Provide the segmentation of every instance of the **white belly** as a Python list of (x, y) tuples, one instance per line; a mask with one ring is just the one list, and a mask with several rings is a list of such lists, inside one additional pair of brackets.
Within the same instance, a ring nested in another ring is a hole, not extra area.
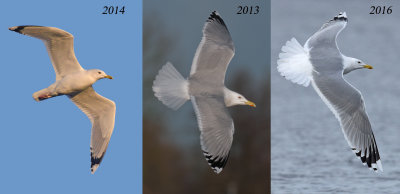
[(96, 80), (95, 80), (90, 76), (84, 72), (78, 72), (80, 73), (71, 74), (64, 77), (60, 80), (59, 80), (55, 83), (55, 92), (59, 94), (68, 94), (76, 92), (82, 91), (91, 86)]

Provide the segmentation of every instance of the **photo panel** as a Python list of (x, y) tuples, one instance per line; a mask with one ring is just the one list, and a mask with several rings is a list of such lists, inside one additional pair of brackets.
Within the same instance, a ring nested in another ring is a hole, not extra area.
[(143, 153), (143, 193), (269, 193), (269, 102), (270, 12), (269, 1), (179, 1), (175, 0), (163, 1), (145, 0), (143, 7)]
[(398, 178), (399, 168), (396, 162), (399, 158), (397, 142), (399, 121), (397, 118), (400, 111), (398, 100), (400, 88), (396, 80), (399, 72), (398, 55), (400, 48), (400, 29), (398, 24), (399, 14), (397, 9), (400, 5), (398, 1), (347, 1), (343, 0), (331, 1), (303, 0), (299, 1), (281, 0), (272, 0), (271, 35), (271, 177), (272, 193), (398, 193)]
[[(142, 193), (142, 97), (141, 93), (142, 87), (142, 1), (54, 1), (42, 0), (40, 1), (7, 1), (2, 4), (6, 9), (1, 12), (0, 33), (3, 41), (0, 45), (2, 74), (0, 80), (3, 93), (0, 98), (2, 110), (2, 122), (0, 180), (1, 184), (0, 193)], [(83, 79), (81, 73), (91, 69), (101, 69), (94, 71), (93, 79)], [(70, 82), (60, 81), (76, 72), (76, 77), (69, 77)], [(60, 87), (73, 88), (67, 93), (62, 93)], [(116, 105), (115, 117), (113, 118), (113, 101)], [(47, 87), (56, 82), (57, 89)], [(98, 79), (102, 79), (94, 83), (91, 91), (89, 85)], [(24, 25), (36, 25), (45, 27), (29, 26)], [(44, 41), (47, 45), (48, 53)]]

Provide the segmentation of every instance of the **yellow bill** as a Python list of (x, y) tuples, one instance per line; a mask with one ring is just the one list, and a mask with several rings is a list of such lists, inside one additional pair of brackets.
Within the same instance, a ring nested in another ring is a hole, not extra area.
[(373, 69), (373, 67), (369, 65), (365, 65), (362, 67), (369, 69)]
[(253, 107), (256, 107), (255, 103), (251, 102), (252, 101), (249, 101), (245, 102), (245, 104)]

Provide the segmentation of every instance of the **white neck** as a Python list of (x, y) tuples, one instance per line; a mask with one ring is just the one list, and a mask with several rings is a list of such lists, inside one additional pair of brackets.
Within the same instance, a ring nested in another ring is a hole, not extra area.
[(234, 105), (234, 103), (232, 99), (233, 99), (236, 93), (232, 91), (225, 87), (224, 88), (224, 100), (226, 107), (229, 107)]
[(346, 74), (356, 69), (353, 65), (355, 60), (357, 59), (350, 57), (349, 57), (342, 55), (343, 59), (343, 65), (344, 65), (343, 67), (344, 71), (343, 69), (343, 74)]

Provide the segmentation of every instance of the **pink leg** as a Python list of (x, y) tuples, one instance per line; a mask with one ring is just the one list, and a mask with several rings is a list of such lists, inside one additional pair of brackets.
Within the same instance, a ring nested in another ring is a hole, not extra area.
[(41, 95), (37, 98), (40, 100), (44, 100), (52, 97), (52, 96), (48, 94), (45, 94)]

